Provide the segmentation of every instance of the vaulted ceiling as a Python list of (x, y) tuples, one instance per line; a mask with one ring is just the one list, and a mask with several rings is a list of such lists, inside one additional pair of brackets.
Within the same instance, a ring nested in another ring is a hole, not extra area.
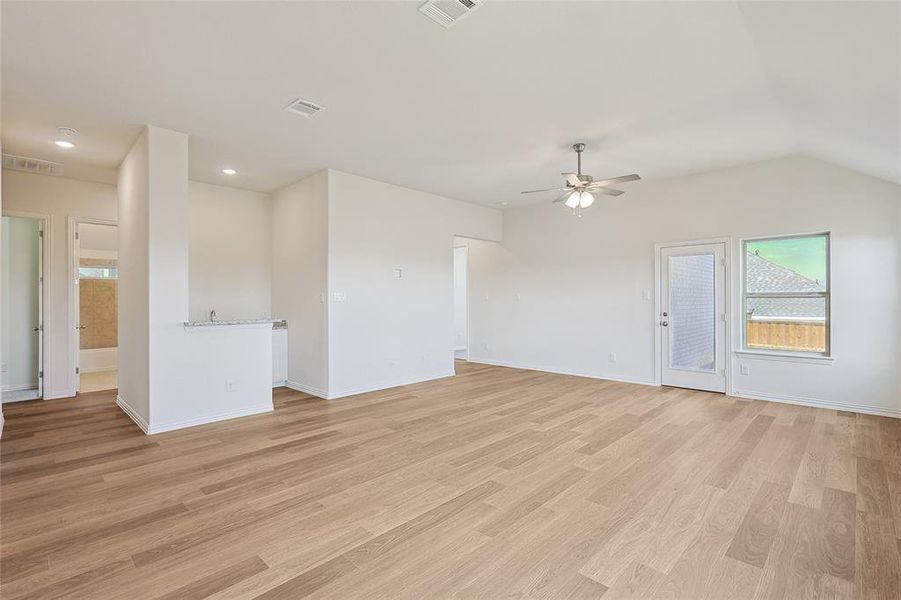
[[(631, 172), (657, 178), (794, 153), (813, 155), (890, 181), (901, 182), (901, 2), (505, 2), (490, 0), (448, 31), (426, 18), (409, 2), (320, 2), (46, 3), (5, 1), (2, 5), (2, 138), (3, 152), (65, 162), (66, 175), (108, 180), (145, 122), (190, 134), (191, 179), (264, 191), (274, 190), (322, 168), (328, 167), (489, 206), (541, 201), (547, 197), (519, 195), (519, 190), (556, 186), (560, 172), (574, 170), (573, 141), (587, 143), (583, 169), (597, 178)], [(326, 107), (310, 120), (281, 110), (298, 96)], [(58, 125), (79, 129), (78, 148), (65, 152), (52, 145)], [(229, 179), (219, 172), (226, 165), (239, 172)]]

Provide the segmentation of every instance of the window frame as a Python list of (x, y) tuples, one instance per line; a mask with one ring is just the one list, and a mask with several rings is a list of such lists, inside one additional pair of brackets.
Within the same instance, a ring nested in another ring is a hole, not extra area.
[[(832, 287), (831, 254), (831, 231), (818, 231), (814, 232), (744, 238), (740, 239), (741, 264), (741, 294), (740, 298), (741, 314), (741, 353), (774, 357), (824, 359), (829, 360), (833, 359), (832, 346), (831, 291)], [(796, 239), (809, 237), (825, 237), (826, 249), (826, 288), (824, 292), (751, 293), (747, 292), (747, 244), (775, 240)], [(825, 351), (819, 352), (785, 349), (770, 349), (749, 347), (747, 337), (748, 318), (747, 313), (747, 302), (748, 298), (823, 298), (825, 303)]]
[[(105, 280), (118, 280), (118, 266), (104, 265), (79, 265), (77, 269), (78, 279)], [(107, 271), (108, 275), (107, 276), (94, 276), (82, 275), (81, 270), (83, 269), (98, 269)], [(109, 275), (109, 271), (115, 271), (115, 276)]]

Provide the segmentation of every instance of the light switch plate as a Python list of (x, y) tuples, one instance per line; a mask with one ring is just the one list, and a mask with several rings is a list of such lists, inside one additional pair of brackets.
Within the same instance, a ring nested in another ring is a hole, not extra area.
[(394, 277), (399, 279), (402, 278), (403, 274), (403, 269), (399, 268), (394, 268), (393, 271)]
[(339, 302), (343, 302), (347, 299), (346, 293), (342, 292), (335, 292), (334, 291), (333, 296), (334, 301)]

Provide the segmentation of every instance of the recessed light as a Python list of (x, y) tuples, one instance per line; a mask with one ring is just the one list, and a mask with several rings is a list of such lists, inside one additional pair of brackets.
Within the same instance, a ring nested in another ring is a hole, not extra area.
[(75, 144), (73, 142), (66, 140), (55, 140), (55, 142), (54, 142), (58, 147), (66, 149), (70, 149), (75, 147)]
[(236, 174), (236, 170), (235, 170), (231, 168), (224, 168), (220, 170), (223, 174), (231, 176)]

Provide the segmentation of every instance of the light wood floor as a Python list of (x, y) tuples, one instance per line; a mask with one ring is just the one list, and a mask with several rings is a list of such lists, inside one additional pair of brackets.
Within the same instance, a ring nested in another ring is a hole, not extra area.
[(207, 598), (640, 598), (719, 599), (736, 598), (901, 598), (901, 420), (770, 403), (741, 401), (703, 392), (641, 386), (461, 363), (457, 377), (334, 401), (323, 401), (285, 389), (275, 391), (276, 412), (147, 438), (115, 406), (112, 392), (8, 406), (2, 448), (2, 598), (182, 599)]
[(112, 390), (117, 389), (117, 370), (111, 370), (109, 371), (103, 371), (88, 373), (82, 373), (80, 376), (80, 393), (87, 393), (99, 391)]

